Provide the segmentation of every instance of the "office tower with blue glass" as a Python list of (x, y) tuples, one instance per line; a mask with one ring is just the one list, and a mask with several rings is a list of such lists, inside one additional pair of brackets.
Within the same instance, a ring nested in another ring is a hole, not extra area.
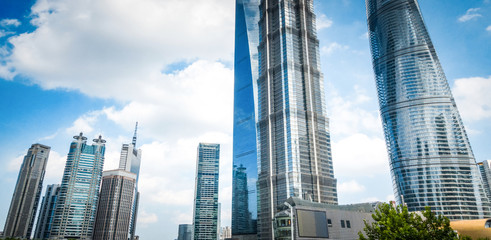
[(178, 235), (178, 236), (177, 240), (192, 240), (193, 235), (193, 225), (191, 224), (179, 224)]
[(133, 201), (131, 213), (131, 218), (129, 230), (129, 235), (130, 239), (134, 239), (135, 235), (137, 219), (140, 194), (138, 190), (138, 184), (141, 161), (142, 151), (143, 150), (136, 148), (138, 122), (136, 122), (135, 127), (133, 138), (131, 144), (123, 144), (122, 147), (119, 165), (119, 169), (121, 169), (136, 174), (136, 178)]
[(248, 237), (254, 239), (256, 238), (257, 230), (257, 191), (256, 187), (257, 175), (257, 156), (256, 131), (258, 60), (258, 54), (259, 34), (258, 30), (259, 16), (259, 0), (236, 0), (235, 52), (234, 61), (234, 86), (233, 161), (234, 167), (233, 171), (232, 208), (232, 233), (233, 237), (243, 239)]
[(7, 217), (4, 228), (3, 237), (23, 238), (31, 238), (35, 217), (42, 189), (45, 172), (50, 150), (50, 147), (39, 144), (32, 144), (24, 158), (20, 170)]
[(313, 0), (261, 0), (259, 8), (260, 18), (259, 22), (258, 73), (257, 87), (258, 91), (258, 120), (257, 124), (258, 140), (258, 235), (260, 239), (274, 239), (273, 221), (278, 206), (282, 204), (290, 197), (298, 197), (320, 203), (337, 204), (337, 188), (334, 176), (331, 152), (329, 127), (324, 96), (324, 80), (320, 68), (319, 41), (316, 34), (316, 17), (314, 13)]
[(443, 70), (423, 20), (417, 0), (366, 0), (369, 36), (381, 115), (389, 156), (395, 196), (398, 203), (406, 203), (410, 211), (422, 211), (426, 206), (430, 206), (434, 212), (444, 215), (452, 220), (484, 218), (490, 217), (488, 202), (465, 129)]
[(101, 190), (100, 192), (98, 206), (94, 228), (93, 240), (105, 240), (109, 239), (114, 240), (127, 240), (131, 221), (131, 217), (136, 180), (136, 175), (137, 174), (120, 169), (115, 169), (117, 170), (103, 171)]
[(194, 235), (193, 239), (198, 240), (216, 240), (218, 236), (219, 216), (218, 189), (219, 191), (219, 168), (220, 146), (219, 144), (207, 143), (200, 143), (198, 147), (197, 156), (195, 187), (194, 208), (193, 217)]
[(488, 200), (491, 196), (491, 160), (484, 160), (484, 161), (477, 163), (478, 167), (480, 171), (483, 182), (483, 186), (485, 191), (488, 198)]
[(41, 206), (39, 213), (34, 236), (34, 239), (49, 239), (55, 210), (56, 206), (56, 202), (58, 198), (60, 190), (60, 184), (51, 184), (53, 185), (48, 185), (44, 196), (42, 201)]
[(100, 136), (94, 140), (92, 145), (87, 145), (87, 139), (81, 132), (70, 145), (59, 194), (53, 221), (50, 239), (65, 239), (69, 238), (84, 239), (88, 240), (92, 238), (95, 219), (96, 215), (98, 199), (104, 161), (105, 147), (105, 140)]

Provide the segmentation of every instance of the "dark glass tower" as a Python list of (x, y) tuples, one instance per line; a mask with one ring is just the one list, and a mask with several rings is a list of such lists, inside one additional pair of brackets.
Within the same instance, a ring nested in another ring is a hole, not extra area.
[(258, 99), (258, 185), (258, 230), (260, 239), (274, 239), (272, 228), (273, 219), (279, 205), (284, 203), (288, 197), (294, 196), (322, 203), (337, 204), (336, 178), (334, 178), (328, 124), (325, 105), (323, 76), (320, 69), (319, 43), (316, 33), (316, 23), (313, 4), (313, 0), (261, 0), (260, 8), (259, 34), (260, 43), (258, 49), (259, 56)]
[(39, 144), (33, 144), (25, 157), (21, 166), (6, 221), (5, 222), (4, 232), (3, 237), (25, 238), (29, 239), (32, 232), (37, 209), (42, 189), (45, 172), (50, 150), (50, 147)]
[(41, 204), (41, 209), (40, 209), (36, 227), (36, 230), (34, 235), (34, 239), (49, 239), (55, 210), (56, 206), (56, 202), (58, 198), (60, 190), (60, 184), (53, 184), (47, 186), (46, 192)]
[(476, 163), (461, 119), (447, 81), (424, 23), (418, 4), (416, 0), (366, 0), (369, 34), (381, 114), (390, 160), (390, 166), (396, 200), (400, 203), (405, 202), (410, 211), (419, 211), (430, 205), (432, 210), (453, 220), (490, 217), (488, 201), (484, 192)]
[(232, 235), (235, 237), (256, 237), (257, 229), (257, 193), (256, 189), (257, 173), (256, 121), (257, 97), (257, 89), (256, 84), (258, 72), (258, 56), (257, 49), (259, 40), (258, 33), (259, 11), (259, 0), (236, 0), (235, 52), (234, 69), (234, 76), (235, 80), (234, 89), (234, 122), (233, 145), (233, 155), (234, 171), (232, 201)]

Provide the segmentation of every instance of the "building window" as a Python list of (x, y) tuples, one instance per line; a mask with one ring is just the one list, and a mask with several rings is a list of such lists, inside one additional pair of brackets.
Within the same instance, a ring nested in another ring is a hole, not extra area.
[(345, 228), (345, 221), (343, 220), (341, 220), (341, 228)]
[(351, 228), (351, 225), (349, 220), (346, 220), (346, 224), (347, 228)]
[(327, 221), (328, 227), (332, 227), (332, 223), (331, 219), (327, 219)]

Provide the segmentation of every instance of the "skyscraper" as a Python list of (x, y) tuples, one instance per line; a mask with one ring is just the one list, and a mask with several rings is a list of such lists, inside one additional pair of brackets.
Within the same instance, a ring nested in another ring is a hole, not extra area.
[(491, 160), (485, 160), (485, 161), (478, 163), (477, 164), (480, 171), (483, 182), (483, 186), (489, 201), (489, 198), (491, 198)]
[(131, 218), (129, 232), (130, 239), (133, 240), (135, 236), (137, 217), (138, 213), (138, 209), (140, 194), (138, 190), (138, 184), (139, 176), (141, 161), (142, 150), (136, 148), (137, 134), (138, 122), (136, 122), (135, 129), (133, 137), (131, 144), (123, 144), (122, 147), (120, 159), (119, 168), (132, 173), (136, 174), (136, 181), (134, 187), (135, 187), (132, 207), (131, 214)]
[(424, 23), (417, 0), (366, 0), (369, 35), (381, 114), (390, 161), (390, 166), (397, 203), (405, 202), (410, 211), (420, 211), (429, 205), (436, 213), (444, 215), (452, 220), (482, 218), (490, 216), (487, 197), (484, 192), (476, 163), (461, 119), (444, 73)]
[(103, 172), (102, 183), (99, 199), (97, 213), (94, 228), (93, 240), (127, 240), (130, 225), (131, 217), (136, 180), (136, 174), (120, 169)]
[(55, 239), (75, 238), (80, 239), (91, 239), (93, 234), (93, 228), (95, 220), (104, 160), (105, 148), (105, 141), (101, 136), (93, 141), (93, 145), (87, 145), (87, 139), (81, 132), (70, 145), (59, 194), (52, 226), (51, 234), (50, 238)]
[(53, 218), (56, 206), (56, 202), (58, 198), (60, 190), (60, 184), (51, 184), (53, 185), (48, 185), (45, 194), (42, 201), (35, 232), (34, 239), (48, 239), (50, 236), (51, 227), (52, 227)]
[(293, 196), (324, 203), (337, 204), (336, 180), (334, 177), (330, 144), (329, 121), (326, 115), (323, 75), (320, 70), (319, 41), (316, 35), (316, 23), (313, 4), (313, 0), (261, 0), (260, 8), (259, 37), (260, 41), (258, 50), (259, 56), (258, 101), (258, 189), (259, 210), (258, 217), (258, 230), (260, 239), (275, 239), (272, 229), (273, 219), (278, 205), (284, 203), (288, 198)]
[(180, 223), (178, 232), (178, 236), (177, 240), (192, 240), (193, 229), (193, 225), (191, 224), (181, 224)]
[(42, 189), (45, 172), (50, 150), (50, 147), (39, 144), (32, 144), (23, 160), (19, 173), (6, 221), (4, 229), (4, 237), (25, 238), (30, 238)]
[[(232, 201), (232, 233), (235, 238), (243, 238), (248, 236), (255, 239), (257, 231), (257, 192), (256, 188), (257, 174), (257, 153), (256, 134), (258, 59), (258, 54), (259, 34), (258, 30), (259, 14), (259, 0), (236, 0), (235, 52), (234, 63), (234, 114), (233, 147), (233, 157), (234, 171)], [(236, 174), (238, 170), (240, 173)]]
[(218, 191), (219, 179), (219, 168), (220, 144), (200, 143), (198, 147), (195, 186), (194, 213), (193, 212), (194, 238), (196, 240), (215, 240), (218, 238), (219, 214)]

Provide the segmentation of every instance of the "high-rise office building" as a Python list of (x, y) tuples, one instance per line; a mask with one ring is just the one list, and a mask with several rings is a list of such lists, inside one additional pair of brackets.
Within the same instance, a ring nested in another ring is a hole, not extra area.
[(93, 234), (93, 228), (95, 220), (104, 160), (105, 148), (105, 142), (100, 135), (91, 146), (87, 144), (87, 139), (81, 132), (70, 145), (57, 203), (51, 231), (50, 238), (55, 239), (75, 238), (78, 239), (91, 239)]
[(256, 188), (257, 174), (257, 153), (256, 134), (258, 59), (259, 29), (258, 25), (259, 21), (259, 4), (260, 0), (236, 0), (235, 46), (234, 69), (234, 103), (233, 158), (234, 169), (232, 201), (232, 233), (234, 237), (243, 239), (248, 236), (255, 239), (257, 231), (257, 192)]
[(12, 198), (4, 229), (3, 237), (26, 238), (30, 238), (42, 189), (45, 172), (50, 150), (50, 147), (39, 144), (33, 144), (29, 149), (24, 159), (20, 169), (17, 181)]
[(282, 204), (290, 197), (299, 197), (316, 202), (337, 204), (336, 180), (334, 176), (331, 154), (329, 123), (326, 112), (323, 75), (320, 70), (319, 41), (316, 34), (316, 18), (314, 12), (313, 0), (261, 0), (260, 6), (259, 35), (260, 42), (258, 49), (259, 56), (258, 99), (258, 190), (258, 230), (260, 239), (274, 239), (273, 220), (278, 205)]
[(179, 227), (178, 232), (178, 236), (177, 240), (192, 240), (193, 234), (193, 225), (191, 224), (180, 224)]
[(96, 218), (94, 229), (93, 240), (127, 240), (130, 224), (136, 180), (136, 174), (124, 170), (118, 169), (103, 172), (101, 189), (100, 193)]
[(195, 240), (217, 240), (218, 236), (219, 216), (218, 192), (219, 188), (219, 168), (220, 144), (200, 143), (198, 147), (197, 157), (195, 185), (194, 211), (193, 216), (193, 222), (194, 230), (193, 235)]
[(48, 185), (44, 196), (42, 201), (36, 226), (35, 234), (34, 235), (34, 239), (48, 239), (50, 236), (51, 227), (52, 227), (53, 218), (56, 206), (56, 202), (58, 198), (60, 190), (60, 184), (51, 184), (53, 185)]
[(485, 191), (489, 201), (491, 197), (491, 160), (485, 160), (485, 161), (478, 163), (477, 162), (480, 171), (483, 182), (483, 186)]
[(452, 220), (490, 217), (487, 197), (484, 192), (476, 163), (467, 136), (448, 83), (425, 25), (418, 4), (417, 0), (366, 0), (369, 34), (380, 109), (390, 161), (390, 166), (397, 203), (405, 202), (410, 211), (421, 211), (426, 206), (430, 206), (434, 212), (444, 215)]
[(132, 173), (136, 174), (136, 182), (134, 186), (135, 187), (132, 207), (131, 214), (131, 218), (129, 230), (129, 235), (131, 240), (133, 240), (135, 236), (137, 219), (140, 194), (138, 190), (138, 184), (139, 176), (141, 161), (142, 150), (136, 148), (137, 135), (138, 121), (135, 126), (135, 130), (131, 144), (123, 144), (122, 147), (120, 159), (119, 168)]

